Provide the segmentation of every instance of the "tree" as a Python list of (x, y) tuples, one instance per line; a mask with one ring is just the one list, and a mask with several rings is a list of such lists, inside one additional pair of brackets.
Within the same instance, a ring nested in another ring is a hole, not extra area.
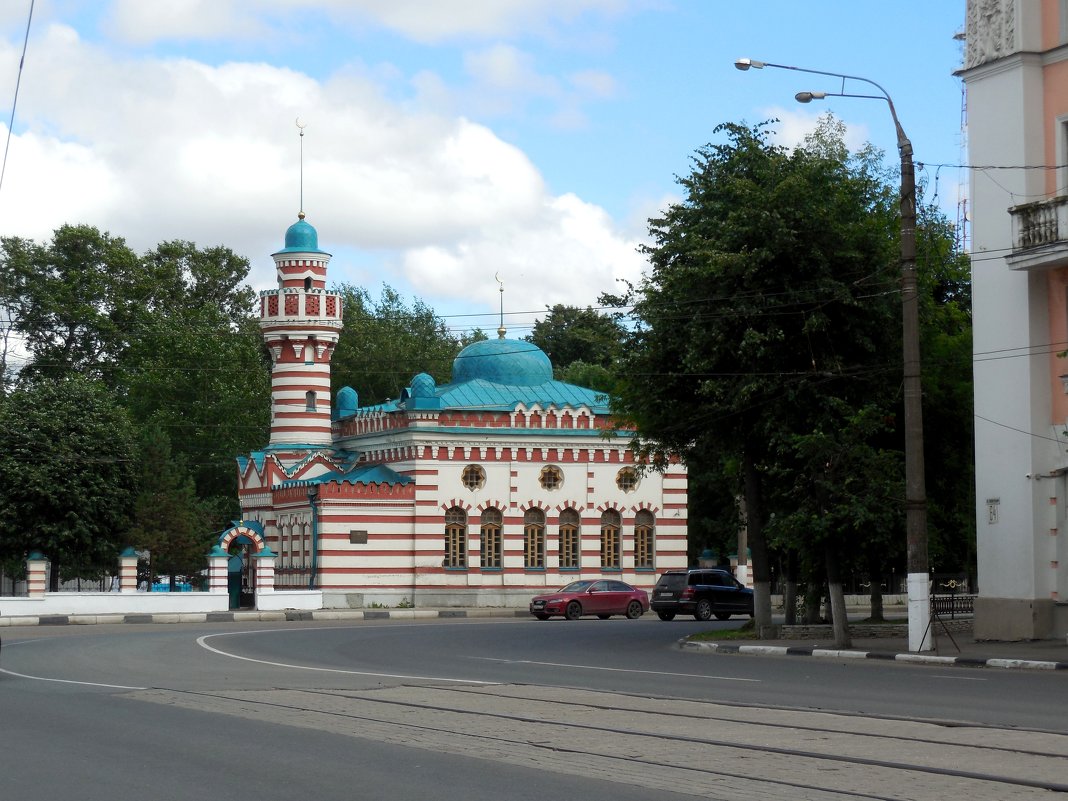
[(24, 337), (29, 356), (21, 375), (24, 380), (81, 372), (102, 380), (138, 426), (160, 426), (166, 431), (176, 455), (185, 459), (195, 480), (198, 494), (215, 509), (215, 526), (222, 526), (237, 510), (233, 456), (261, 445), (268, 435), (270, 401), (269, 361), (254, 317), (255, 294), (246, 282), (250, 263), (224, 247), (199, 248), (187, 241), (164, 242), (138, 258), (121, 239), (86, 225), (57, 228), (51, 241), (43, 245), (11, 237), (0, 242), (0, 302), (14, 313), (13, 325)]
[(691, 175), (679, 179), (685, 198), (649, 224), (653, 243), (644, 248), (653, 269), (631, 297), (602, 299), (606, 305), (624, 306), (633, 301), (636, 324), (622, 359), (615, 411), (620, 418), (636, 424), (639, 438), (635, 446), (640, 457), (655, 467), (672, 457), (717, 453), (736, 461), (747, 513), (758, 626), (770, 625), (770, 561), (765, 533), (768, 472), (789, 437), (813, 433), (830, 398), (837, 398), (855, 410), (885, 382), (899, 351), (895, 195), (873, 170), (871, 157), (848, 158), (834, 125), (823, 125), (817, 137), (792, 152), (769, 144), (766, 127), (719, 126), (728, 141), (698, 149)]
[(216, 306), (206, 305), (199, 308), (174, 310), (171, 314), (159, 313), (143, 325), (140, 337), (131, 345), (121, 364), (121, 381), (125, 388), (125, 403), (139, 426), (163, 428), (175, 454), (187, 463), (200, 498), (211, 501), (216, 510), (212, 525), (221, 528), (237, 511), (234, 456), (263, 446), (269, 437), (270, 391), (269, 363), (256, 322), (248, 318), (236, 326)]
[(820, 420), (814, 419), (810, 432), (786, 435), (779, 442), (774, 466), (768, 470), (771, 483), (778, 487), (775, 519), (769, 527), (769, 535), (781, 549), (792, 552), (808, 563), (810, 584), (822, 587), (823, 581), (814, 582), (816, 576), (826, 575), (836, 646), (850, 646), (843, 590), (843, 573), (848, 565), (860, 563), (863, 553), (878, 548), (888, 550), (890, 541), (902, 542), (900, 499), (904, 493), (902, 454), (890, 434), (892, 415), (871, 401), (857, 411), (841, 398), (828, 397)]
[(975, 578), (974, 439), (973, 396), (970, 261), (965, 253), (960, 252), (952, 225), (938, 209), (928, 206), (918, 209), (917, 254), (921, 324), (922, 379), (924, 414), (926, 477), (928, 498), (928, 541), (930, 561), (935, 573), (963, 573)]
[(558, 374), (576, 362), (608, 368), (614, 365), (620, 355), (625, 335), (625, 330), (617, 317), (604, 315), (588, 307), (584, 308), (559, 304), (547, 309), (548, 313), (544, 318), (536, 321), (530, 335), (525, 338), (546, 353)]
[(147, 289), (135, 254), (119, 239), (89, 226), (64, 225), (55, 231), (51, 242), (45, 245), (10, 237), (0, 240), (0, 271), (5, 303), (14, 315), (14, 327), (22, 336), (31, 357), (24, 369), (25, 374), (60, 377), (75, 371), (111, 383), (113, 369), (143, 313), (142, 301)]
[(334, 289), (342, 295), (344, 327), (331, 360), (333, 391), (349, 384), (357, 390), (361, 405), (371, 405), (398, 398), (413, 376), (421, 372), (429, 373), (439, 384), (450, 380), (452, 363), (465, 341), (453, 335), (443, 321), (421, 300), (415, 298), (409, 306), (394, 289), (385, 284), (376, 303), (365, 288), (342, 283)]
[(0, 482), (5, 488), (0, 497), (0, 555), (4, 560), (23, 559), (30, 551), (41, 550), (52, 562), (52, 589), (57, 589), (60, 578), (94, 578), (111, 569), (122, 548), (136, 483), (134, 434), (126, 413), (114, 403), (103, 384), (73, 375), (61, 378), (44, 378), (15, 390), (0, 405)]
[(143, 431), (139, 451), (139, 487), (133, 507), (129, 541), (136, 549), (150, 551), (151, 578), (161, 575), (169, 576), (172, 589), (178, 576), (193, 576), (204, 568), (205, 557), (211, 546), (212, 535), (210, 506), (197, 497), (195, 485), (181, 456), (173, 454), (169, 437), (160, 425), (150, 425)]
[(142, 266), (150, 281), (152, 292), (145, 298), (150, 311), (172, 316), (179, 308), (193, 311), (205, 309), (215, 310), (235, 328), (249, 319), (255, 308), (256, 294), (246, 282), (250, 268), (249, 260), (222, 246), (199, 248), (192, 242), (178, 240), (161, 243), (142, 257)]

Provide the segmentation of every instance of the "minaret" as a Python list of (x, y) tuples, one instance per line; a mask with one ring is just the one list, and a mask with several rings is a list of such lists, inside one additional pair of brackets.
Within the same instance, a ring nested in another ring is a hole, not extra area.
[(269, 447), (277, 449), (315, 450), (332, 446), (330, 395), (331, 382), (330, 359), (342, 326), (341, 296), (326, 292), (326, 274), (330, 255), (318, 249), (316, 228), (305, 222), (303, 210), (286, 232), (284, 248), (272, 255), (276, 265), (279, 289), (261, 291), (260, 326), (264, 340), (272, 356), (272, 415)]

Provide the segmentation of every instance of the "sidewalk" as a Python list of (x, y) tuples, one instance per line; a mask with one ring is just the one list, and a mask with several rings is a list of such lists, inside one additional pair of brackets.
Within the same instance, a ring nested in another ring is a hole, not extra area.
[(934, 650), (922, 653), (910, 653), (907, 632), (899, 636), (877, 637), (853, 637), (849, 649), (838, 649), (831, 637), (819, 640), (801, 639), (709, 641), (680, 641), (683, 650), (770, 656), (796, 656), (837, 659), (874, 659), (934, 665), (1049, 670), (1068, 670), (1068, 643), (1062, 640), (1014, 641), (977, 641), (969, 631), (955, 631), (950, 635), (937, 630), (934, 639)]

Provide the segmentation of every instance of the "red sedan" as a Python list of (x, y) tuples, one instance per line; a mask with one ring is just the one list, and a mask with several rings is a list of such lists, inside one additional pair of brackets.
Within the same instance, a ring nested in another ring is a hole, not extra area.
[(582, 580), (573, 582), (554, 592), (536, 596), (531, 600), (529, 608), (532, 615), (543, 621), (552, 616), (562, 616), (569, 620), (575, 620), (585, 615), (595, 615), (601, 619), (607, 619), (613, 615), (624, 615), (630, 619), (638, 619), (649, 609), (649, 599), (646, 591), (635, 588), (621, 581), (613, 580)]

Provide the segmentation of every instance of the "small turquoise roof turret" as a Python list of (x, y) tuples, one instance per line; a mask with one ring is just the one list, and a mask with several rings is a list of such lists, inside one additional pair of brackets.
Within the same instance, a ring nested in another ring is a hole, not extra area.
[(288, 228), (285, 235), (285, 247), (276, 254), (281, 253), (324, 253), (319, 250), (316, 229), (305, 220), (305, 215), (302, 210), (298, 215), (298, 221)]

